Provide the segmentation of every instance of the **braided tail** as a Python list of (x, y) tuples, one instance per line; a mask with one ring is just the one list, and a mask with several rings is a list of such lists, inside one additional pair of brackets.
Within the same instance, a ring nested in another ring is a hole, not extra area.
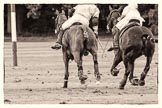
[(149, 40), (154, 43), (158, 43), (158, 39), (154, 39), (154, 38), (146, 34), (144, 35), (143, 35), (142, 39), (145, 40)]

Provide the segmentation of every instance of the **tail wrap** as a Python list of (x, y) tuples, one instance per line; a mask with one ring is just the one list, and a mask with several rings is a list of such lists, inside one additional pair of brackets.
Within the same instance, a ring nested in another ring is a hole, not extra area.
[(158, 39), (154, 39), (154, 38), (146, 34), (147, 35), (143, 35), (142, 39), (145, 40), (149, 40), (154, 43), (158, 43)]

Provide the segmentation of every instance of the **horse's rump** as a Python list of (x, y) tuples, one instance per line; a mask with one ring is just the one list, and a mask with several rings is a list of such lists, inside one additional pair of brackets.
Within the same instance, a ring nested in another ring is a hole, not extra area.
[[(74, 25), (70, 27), (70, 28), (65, 31), (62, 42), (63, 46), (70, 49), (71, 52), (75, 51), (79, 50), (77, 51), (84, 50), (86, 48), (88, 50), (89, 50), (93, 47), (96, 47), (97, 49), (97, 44), (96, 37), (94, 33), (89, 27), (82, 25), (78, 24), (80, 25)], [(88, 37), (87, 36), (86, 37), (84, 33), (86, 30)]]
[(150, 45), (152, 49), (154, 46), (154, 42), (149, 41), (151, 40), (147, 41), (147, 43), (146, 45), (146, 40), (148, 39), (144, 39), (144, 37), (148, 38), (147, 37), (153, 38), (153, 35), (149, 29), (143, 26), (134, 26), (125, 31), (120, 39), (120, 46), (122, 50), (125, 50), (125, 54), (126, 53), (133, 49), (133, 50), (137, 50), (137, 51), (141, 52), (141, 50), (145, 48), (146, 46), (147, 48), (147, 45)]

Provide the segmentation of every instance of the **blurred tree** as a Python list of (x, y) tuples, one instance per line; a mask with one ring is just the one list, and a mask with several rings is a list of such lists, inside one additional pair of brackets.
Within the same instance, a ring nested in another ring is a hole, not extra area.
[(9, 33), (10, 35), (11, 31), (11, 10), (10, 5), (7, 5), (7, 12), (8, 10), (7, 15), (7, 33)]
[[(55, 9), (64, 9), (65, 13), (65, 15), (69, 17), (70, 10), (77, 4), (16, 4), (16, 16), (17, 30), (18, 34), (20, 33), (24, 33), (21, 35), (25, 35), (25, 33), (29, 33), (48, 34), (52, 34), (53, 36), (55, 27), (54, 21), (56, 17), (55, 11), (57, 10)], [(141, 14), (145, 19), (146, 20), (145, 25), (147, 26), (149, 25), (148, 21), (151, 24), (155, 23), (157, 26), (158, 22), (158, 11), (157, 11), (158, 9), (156, 5), (158, 4), (140, 4), (139, 6), (139, 10)], [(122, 5), (124, 6), (127, 4), (97, 4), (98, 7), (100, 11), (99, 24), (99, 32), (105, 32), (106, 30), (106, 17), (108, 16), (109, 12), (109, 6), (111, 6), (113, 8), (117, 8)], [(10, 8), (9, 4), (5, 4), (4, 9), (4, 23), (5, 21), (4, 27), (5, 29), (5, 33), (9, 33), (11, 32), (10, 27), (11, 27), (10, 16)], [(148, 13), (150, 10), (151, 9), (155, 10), (154, 13), (149, 15), (154, 17), (150, 18), (152, 17), (147, 17), (149, 16)], [(152, 28), (155, 29), (155, 26)]]
[(41, 13), (40, 8), (41, 10), (42, 6), (41, 4), (27, 4), (25, 5), (27, 9), (29, 9), (28, 13), (27, 14), (27, 18), (33, 17), (31, 18), (35, 19), (38, 19), (40, 17)]

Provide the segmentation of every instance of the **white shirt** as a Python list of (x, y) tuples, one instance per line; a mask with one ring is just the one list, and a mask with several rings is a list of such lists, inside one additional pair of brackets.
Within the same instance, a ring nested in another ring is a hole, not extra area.
[(140, 25), (142, 26), (142, 22), (144, 22), (144, 20), (141, 16), (138, 10), (137, 9), (137, 8), (132, 7), (128, 5), (129, 6), (126, 6), (123, 10), (122, 15), (125, 16), (123, 19), (116, 24), (116, 27), (120, 30), (126, 26), (131, 19), (136, 19), (140, 21)]
[(86, 4), (88, 5), (78, 5), (74, 7), (75, 10), (74, 15), (77, 14), (84, 16), (86, 18), (88, 19), (86, 20), (90, 20), (91, 17), (97, 17), (98, 19), (100, 11), (99, 10), (95, 5), (90, 5)]

